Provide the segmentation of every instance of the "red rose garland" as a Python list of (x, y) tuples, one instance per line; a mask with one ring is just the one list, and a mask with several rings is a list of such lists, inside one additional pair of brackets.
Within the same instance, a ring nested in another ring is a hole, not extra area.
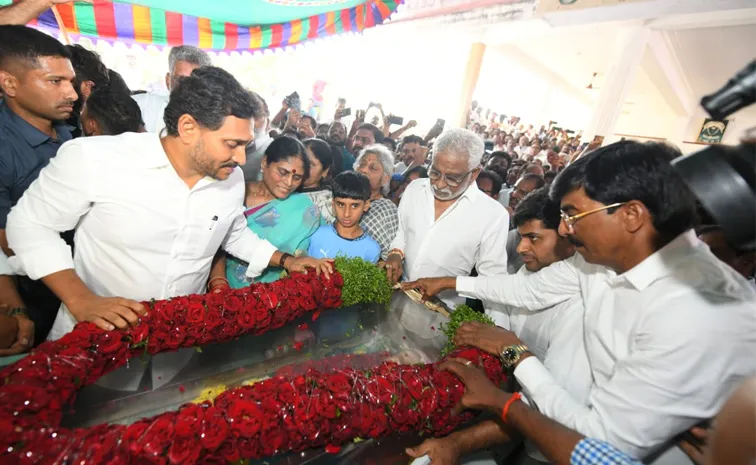
[[(126, 426), (105, 424), (83, 429), (59, 429), (64, 405), (72, 403), (79, 388), (94, 382), (138, 355), (231, 340), (247, 333), (259, 334), (282, 326), (308, 312), (341, 306), (342, 275), (335, 273), (330, 280), (321, 280), (312, 273), (216, 294), (195, 295), (148, 303), (150, 310), (138, 325), (125, 331), (104, 331), (90, 323), (79, 323), (72, 332), (57, 341), (43, 344), (27, 357), (0, 372), (4, 384), (0, 388), (0, 464), (39, 464), (62, 463), (91, 464), (162, 464), (225, 463), (242, 458), (259, 458), (289, 451), (342, 443), (357, 438), (380, 437), (394, 432), (423, 431), (434, 434), (448, 433), (467, 418), (450, 416), (451, 409), (460, 399), (465, 389), (453, 375), (436, 370), (435, 365), (399, 365), (387, 362), (370, 371), (345, 369), (323, 373), (312, 370), (303, 375), (280, 376), (222, 393), (213, 403), (187, 404), (176, 410)], [(486, 354), (470, 349), (453, 354), (477, 362), (497, 384), (505, 381), (499, 360)]]

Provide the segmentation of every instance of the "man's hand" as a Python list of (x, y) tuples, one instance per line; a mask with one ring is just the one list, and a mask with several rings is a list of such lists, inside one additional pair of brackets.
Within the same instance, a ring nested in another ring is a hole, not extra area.
[(706, 449), (708, 446), (712, 431), (708, 429), (696, 426), (687, 431), (692, 437), (692, 441), (686, 438), (677, 443), (678, 445), (693, 462), (697, 465), (703, 465), (705, 462)]
[(428, 439), (419, 445), (413, 448), (407, 448), (406, 452), (410, 457), (417, 458), (428, 455), (433, 465), (458, 465), (460, 462), (460, 457), (459, 446), (453, 435), (443, 438), (434, 438)]
[(455, 335), (454, 343), (459, 346), (472, 346), (496, 356), (500, 356), (503, 350), (508, 346), (523, 344), (512, 331), (497, 327), (477, 322), (467, 322), (460, 326)]
[(417, 121), (415, 120), (410, 120), (407, 125), (407, 128), (413, 128), (417, 126)]
[[(479, 410), (490, 409), (498, 412), (502, 409), (508, 397), (504, 392), (496, 387), (488, 378), (483, 371), (476, 367), (472, 362), (462, 359), (452, 359), (442, 363), (438, 368), (450, 372), (454, 374), (465, 384), (466, 388), (465, 393), (460, 402), (460, 407)], [(462, 409), (458, 407), (454, 409), (456, 413), (461, 413)]]
[(302, 256), (304, 257), (297, 257), (287, 260), (285, 264), (288, 272), (294, 272), (307, 273), (309, 269), (314, 269), (319, 277), (322, 273), (328, 280), (333, 272), (333, 261), (329, 259), (316, 259), (312, 257)]
[(389, 281), (392, 286), (399, 282), (402, 276), (403, 272), (402, 261), (403, 261), (402, 257), (397, 253), (389, 254), (386, 261), (383, 266), (385, 268), (387, 275)]
[(52, 0), (52, 4), (54, 5), (72, 3), (93, 3), (93, 0)]
[(73, 300), (69, 303), (65, 303), (68, 309), (78, 322), (87, 321), (92, 322), (104, 330), (112, 330), (116, 328), (125, 329), (131, 325), (137, 324), (140, 316), (147, 312), (143, 305), (138, 302), (128, 299), (117, 297), (100, 297), (95, 295), (91, 295), (86, 297)]
[(32, 346), (34, 342), (35, 330), (35, 324), (29, 319), (27, 315), (21, 314), (17, 314), (11, 317), (5, 317), (15, 321), (16, 332), (14, 335), (14, 340), (12, 344), (9, 348), (0, 350), (0, 356), (16, 355), (28, 351)]
[(424, 300), (434, 296), (447, 289), (456, 289), (456, 277), (439, 277), (437, 278), (422, 278), (418, 280), (401, 284), (403, 289), (415, 289), (422, 292)]
[(0, 316), (0, 348), (10, 348), (15, 342), (18, 331), (18, 321), (17, 319), (6, 314), (7, 307)]

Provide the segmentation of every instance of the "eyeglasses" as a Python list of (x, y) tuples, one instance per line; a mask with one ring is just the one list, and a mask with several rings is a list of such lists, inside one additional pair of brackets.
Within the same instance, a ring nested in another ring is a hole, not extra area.
[(435, 168), (431, 167), (428, 172), (429, 179), (433, 181), (437, 181), (443, 179), (445, 180), (449, 187), (455, 188), (462, 184), (470, 173), (475, 170), (475, 168), (461, 175), (452, 176), (443, 174), (437, 171)]
[(619, 202), (592, 210), (574, 215), (570, 216), (562, 210), (561, 217), (570, 233), (574, 232), (574, 224), (580, 219), (590, 215), (594, 213), (619, 207), (625, 204), (627, 202)]

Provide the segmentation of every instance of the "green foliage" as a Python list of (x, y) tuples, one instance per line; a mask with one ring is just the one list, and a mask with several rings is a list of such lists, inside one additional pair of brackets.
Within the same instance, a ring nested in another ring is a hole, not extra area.
[(447, 324), (441, 324), (441, 331), (447, 336), (447, 343), (440, 353), (442, 357), (453, 351), (456, 347), (453, 341), (459, 327), (466, 322), (478, 322), (491, 325), (495, 325), (493, 320), (487, 315), (476, 311), (466, 305), (461, 305), (456, 307)]
[(388, 305), (391, 299), (392, 289), (385, 272), (377, 266), (360, 258), (353, 258), (337, 257), (334, 261), (335, 267), (341, 274), (344, 280), (341, 294), (342, 306), (346, 307), (360, 303), (377, 303)]

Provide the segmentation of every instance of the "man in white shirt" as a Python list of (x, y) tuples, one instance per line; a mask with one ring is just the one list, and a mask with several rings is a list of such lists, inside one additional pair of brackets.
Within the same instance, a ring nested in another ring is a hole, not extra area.
[(207, 53), (195, 47), (187, 45), (183, 45), (172, 48), (169, 54), (169, 71), (165, 77), (167, 92), (149, 92), (132, 96), (140, 108), (147, 132), (160, 134), (165, 127), (164, 112), (168, 104), (170, 91), (175, 88), (180, 79), (191, 75), (193, 70), (202, 66), (211, 66), (212, 62)]
[(714, 416), (734, 387), (756, 371), (756, 293), (740, 275), (717, 259), (692, 231), (697, 207), (690, 191), (668, 162), (679, 154), (669, 146), (623, 141), (598, 150), (569, 165), (555, 180), (550, 193), (554, 200), (560, 199), (563, 220), (558, 231), (576, 245), (580, 254), (528, 276), (515, 275), (490, 277), (425, 280), (412, 285), (432, 294), (450, 287), (465, 295), (518, 306), (534, 312), (580, 294), (585, 305), (584, 338), (594, 383), (587, 402), (583, 403), (564, 390), (527, 348), (516, 347), (521, 341), (512, 334), (503, 355), (530, 402), (546, 415), (586, 435), (605, 440), (634, 457), (650, 461), (658, 457), (659, 463), (690, 463), (678, 448), (670, 448), (676, 435)]
[(424, 166), (426, 162), (426, 158), (428, 150), (422, 137), (411, 135), (403, 138), (400, 147), (400, 161), (394, 165), (394, 174), (402, 174), (412, 168), (419, 166)]
[[(8, 217), (7, 237), (15, 256), (9, 259), (12, 267), (42, 281), (63, 301), (49, 338), (54, 341), (70, 331), (78, 321), (91, 321), (107, 331), (135, 324), (145, 309), (137, 302), (205, 292), (212, 260), (220, 247), (249, 263), (248, 276), (257, 276), (271, 263), (293, 271), (313, 267), (330, 273), (330, 264), (307, 257), (297, 258), (282, 253), (248, 229), (242, 212), (245, 187), (239, 166), (245, 162), (245, 148), (251, 138), (251, 95), (228, 73), (220, 68), (202, 67), (176, 86), (166, 109), (167, 137), (147, 133), (77, 139), (64, 145), (15, 206)], [(75, 256), (58, 234), (76, 228)]]
[[(586, 402), (592, 383), (590, 368), (583, 342), (583, 304), (580, 295), (574, 295), (569, 299), (551, 308), (532, 313), (515, 307), (494, 305), (486, 312), (494, 321), (499, 328), (489, 327), (491, 336), (486, 339), (499, 343), (494, 350), (500, 353), (507, 341), (508, 329), (515, 333), (531, 350), (564, 389), (582, 402)], [(560, 221), (559, 203), (550, 200), (546, 187), (529, 194), (518, 206), (512, 219), (522, 237), (517, 249), (525, 265), (518, 271), (522, 275), (529, 275), (575, 254), (575, 247), (566, 239), (559, 236), (557, 231)], [(486, 420), (474, 426), (454, 433), (442, 439), (428, 439), (419, 446), (408, 451), (413, 456), (427, 455), (436, 463), (457, 463), (460, 457), (501, 441), (501, 431), (496, 420)], [(524, 452), (537, 462), (547, 461), (528, 443)], [(509, 457), (507, 463), (521, 463), (517, 460), (529, 460), (524, 457), (516, 459)], [(503, 334), (504, 338), (498, 342), (498, 334)]]
[[(484, 141), (467, 129), (451, 129), (441, 134), (436, 142), (428, 179), (419, 179), (411, 183), (404, 192), (399, 208), (399, 227), (387, 259), (386, 268), (390, 280), (395, 283), (404, 275), (408, 280), (447, 275), (469, 275), (474, 266), (480, 275), (487, 276), (506, 273), (506, 240), (510, 216), (500, 204), (479, 190), (475, 181), (481, 169), (480, 162), (484, 152)], [(452, 291), (441, 296), (452, 308), (465, 300)]]

